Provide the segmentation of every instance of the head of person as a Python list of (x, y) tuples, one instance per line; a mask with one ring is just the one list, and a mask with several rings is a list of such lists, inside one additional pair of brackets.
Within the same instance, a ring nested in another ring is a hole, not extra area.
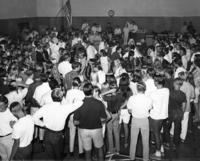
[(20, 118), (21, 118), (25, 116), (25, 111), (23, 109), (22, 105), (18, 102), (13, 102), (10, 106), (10, 110), (15, 117), (19, 119)]
[(120, 87), (129, 86), (130, 82), (129, 81), (129, 75), (126, 73), (122, 73), (120, 77), (119, 86)]
[(159, 88), (163, 88), (165, 84), (165, 80), (163, 75), (156, 75), (154, 78), (154, 82), (156, 87), (159, 89)]
[(104, 57), (108, 55), (106, 51), (103, 49), (101, 49), (100, 52), (101, 56), (105, 56)]
[(118, 47), (117, 45), (116, 52), (121, 53), (122, 49), (119, 45)]
[(141, 70), (137, 69), (136, 69), (132, 72), (131, 76), (132, 74), (132, 82), (136, 83), (134, 82), (138, 82), (142, 81), (142, 74)]
[(137, 92), (140, 93), (145, 93), (146, 89), (146, 86), (144, 82), (138, 82), (136, 88), (137, 88)]
[(6, 97), (2, 95), (0, 95), (0, 112), (2, 112), (6, 111), (6, 110), (8, 107), (8, 101), (7, 97)]
[(109, 83), (108, 82), (104, 82), (101, 86), (101, 93), (106, 92), (109, 90)]
[(180, 72), (178, 75), (178, 77), (182, 79), (184, 82), (187, 78), (187, 73), (185, 72)]
[(53, 102), (61, 102), (63, 98), (63, 91), (59, 88), (57, 88), (53, 90), (51, 94), (51, 95)]
[(28, 70), (24, 73), (30, 78), (33, 78), (34, 74), (33, 75), (33, 70)]
[(114, 62), (114, 66), (116, 67), (120, 67), (121, 65), (121, 63), (119, 59), (115, 59)]
[(53, 78), (51, 77), (49, 80), (49, 85), (51, 89), (52, 90), (53, 90), (59, 87), (59, 85), (57, 81)]
[(155, 72), (154, 68), (151, 67), (147, 69), (146, 73), (148, 77), (153, 78), (155, 74)]
[(99, 96), (101, 92), (100, 88), (98, 86), (94, 86), (93, 89), (93, 97), (98, 98), (99, 98)]
[(81, 68), (81, 64), (78, 62), (73, 62), (72, 65), (72, 69), (75, 71), (79, 72)]
[(181, 58), (175, 58), (173, 62), (175, 67), (181, 67), (183, 65), (182, 62)]
[(41, 80), (43, 82), (47, 82), (48, 80), (48, 75), (43, 73), (40, 74)]
[(180, 78), (176, 78), (173, 83), (174, 90), (180, 90), (180, 89), (183, 84), (183, 80)]
[(72, 87), (75, 88), (79, 88), (81, 85), (81, 81), (79, 77), (75, 77), (72, 81)]
[(85, 95), (86, 96), (92, 96), (93, 94), (93, 89), (94, 89), (92, 84), (90, 83), (86, 83), (86, 85), (85, 83), (83, 87), (83, 91)]
[(172, 68), (166, 68), (164, 72), (165, 78), (169, 79), (172, 78), (173, 74), (174, 73)]

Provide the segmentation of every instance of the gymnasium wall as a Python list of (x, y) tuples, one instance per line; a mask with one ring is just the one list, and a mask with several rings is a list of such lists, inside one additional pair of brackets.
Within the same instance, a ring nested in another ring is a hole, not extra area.
[[(104, 25), (108, 22), (122, 26), (124, 25), (125, 21), (132, 19), (136, 21), (141, 28), (148, 29), (149, 31), (153, 30), (159, 32), (165, 30), (179, 31), (183, 21), (193, 21), (194, 24), (197, 30), (200, 29), (200, 0), (71, 0), (73, 23), (74, 26), (80, 26), (83, 20), (86, 20), (90, 23), (98, 22)], [(0, 30), (5, 28), (6, 24), (12, 27), (19, 22), (29, 22), (30, 26), (42, 28), (43, 27), (56, 26), (59, 28), (62, 23), (61, 17), (63, 13), (58, 14), (60, 9), (62, 5), (67, 0), (0, 0)], [(112, 18), (108, 17), (108, 11), (111, 9), (115, 11), (115, 16)], [(10, 28), (6, 28), (7, 30)]]

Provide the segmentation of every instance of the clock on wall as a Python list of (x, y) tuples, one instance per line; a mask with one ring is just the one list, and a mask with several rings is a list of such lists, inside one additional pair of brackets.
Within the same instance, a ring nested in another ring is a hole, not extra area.
[(115, 11), (113, 10), (109, 10), (108, 13), (109, 18), (110, 17), (114, 17), (115, 13)]

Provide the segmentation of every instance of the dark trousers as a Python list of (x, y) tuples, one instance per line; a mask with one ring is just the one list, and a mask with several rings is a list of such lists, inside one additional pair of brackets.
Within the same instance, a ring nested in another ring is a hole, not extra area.
[(63, 154), (63, 146), (64, 142), (63, 133), (62, 131), (58, 132), (49, 130), (50, 129), (46, 129), (45, 131), (44, 140), (45, 151), (48, 156), (48, 159), (55, 160), (62, 160)]
[(14, 157), (13, 156), (13, 160), (22, 161), (27, 160), (31, 160), (32, 148), (32, 144), (31, 144), (27, 146), (22, 148), (18, 148), (16, 153)]
[(161, 132), (163, 121), (164, 120), (157, 120), (150, 118), (149, 117), (150, 126), (150, 130), (152, 133), (155, 139), (156, 146), (156, 150), (160, 151), (161, 149), (162, 139)]
[(174, 134), (173, 141), (175, 145), (178, 145), (180, 142), (181, 126), (181, 119), (174, 119), (173, 117), (169, 117), (168, 119), (164, 121), (163, 128), (163, 132), (164, 136), (163, 134), (164, 138), (163, 136), (164, 142), (165, 142), (169, 143), (170, 141), (170, 132), (173, 121), (174, 123)]

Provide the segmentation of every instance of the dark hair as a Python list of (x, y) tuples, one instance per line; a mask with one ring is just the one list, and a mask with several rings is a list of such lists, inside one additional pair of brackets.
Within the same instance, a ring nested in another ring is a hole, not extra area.
[(111, 83), (115, 83), (116, 85), (117, 82), (115, 76), (113, 74), (111, 75), (106, 75), (106, 82), (108, 82), (109, 86)]
[(59, 88), (57, 88), (53, 90), (51, 94), (52, 100), (55, 102), (61, 102), (63, 98), (63, 93), (61, 89)]
[(120, 50), (121, 48), (122, 47), (118, 46), (116, 47), (116, 51)]
[(72, 65), (72, 69), (75, 69), (81, 66), (82, 65), (78, 62), (73, 62)]
[(186, 49), (183, 47), (181, 47), (180, 50), (182, 50), (184, 55), (186, 55)]
[(141, 70), (137, 69), (133, 71), (132, 76), (132, 81), (135, 82), (140, 82), (142, 79), (142, 75)]
[(123, 86), (129, 86), (130, 82), (129, 81), (129, 75), (126, 73), (122, 73), (121, 76), (119, 83), (119, 87), (123, 87), (121, 86), (125, 87)]
[(27, 70), (25, 73), (28, 77), (32, 75), (33, 75), (33, 70)]
[(86, 83), (85, 85), (84, 83), (83, 90), (84, 94), (87, 96), (91, 96), (93, 92), (93, 85), (90, 83)]
[(136, 88), (137, 86), (137, 91), (140, 92), (144, 93), (146, 90), (146, 86), (144, 82), (138, 82)]
[[(11, 113), (16, 106), (21, 106), (19, 102), (15, 102), (11, 103), (10, 108), (9, 106)], [(18, 111), (17, 110), (17, 112), (18, 112)]]
[(103, 49), (100, 50), (100, 51), (102, 54), (102, 56), (107, 56), (108, 55), (106, 51)]
[(177, 64), (178, 66), (182, 66), (182, 62), (181, 58), (177, 58), (174, 60), (174, 64)]
[(155, 47), (152, 45), (148, 47), (150, 49), (154, 51), (155, 51)]
[(76, 78), (73, 78), (72, 82), (72, 86), (75, 87), (79, 87), (81, 85), (81, 81), (79, 77), (74, 77)]
[(43, 82), (47, 82), (48, 80), (48, 75), (43, 73), (42, 74), (41, 72), (40, 77), (42, 81)]
[(57, 81), (53, 78), (50, 78), (49, 81), (49, 85), (52, 90), (59, 87), (59, 85)]
[(150, 77), (154, 77), (155, 73), (155, 72), (154, 68), (150, 67), (151, 68), (148, 68), (146, 72)]
[(183, 83), (183, 80), (180, 78), (175, 78), (174, 81), (175, 84), (177, 82), (181, 87)]
[(165, 73), (170, 74), (168, 75), (173, 76), (174, 72), (172, 68), (166, 68), (165, 71)]
[(198, 67), (200, 68), (200, 56), (199, 55), (195, 55), (194, 60), (194, 64)]
[(155, 75), (154, 80), (156, 83), (162, 86), (164, 86), (165, 85), (165, 81), (164, 76), (160, 75)]
[(99, 87), (97, 86), (93, 86), (93, 91), (97, 91), (99, 96), (100, 93), (101, 95), (101, 91)]
[(8, 105), (8, 101), (7, 97), (6, 97), (2, 95), (0, 95), (0, 102), (5, 103), (3, 104)]

